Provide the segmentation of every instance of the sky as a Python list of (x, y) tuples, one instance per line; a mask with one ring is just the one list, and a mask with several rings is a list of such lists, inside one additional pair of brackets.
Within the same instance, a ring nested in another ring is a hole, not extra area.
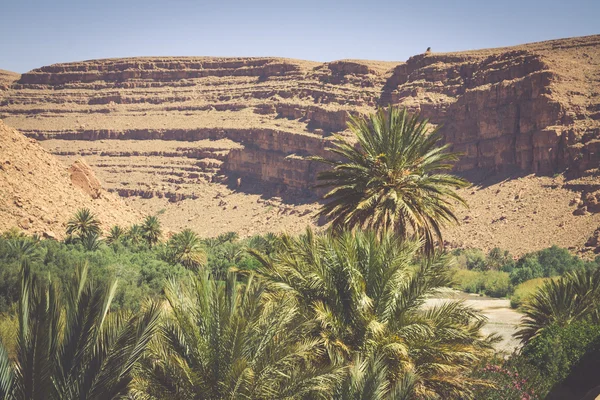
[(0, 0), (0, 68), (22, 73), (48, 64), (102, 58), (142, 56), (274, 56), (321, 61), (344, 59), (362, 59), (402, 61), (431, 47), (433, 52), (455, 51), (506, 46), (566, 37), (600, 34), (600, 0), (541, 1), (525, 0), (375, 0), (367, 1), (293, 0), (221, 0), (217, 1), (187, 0)]

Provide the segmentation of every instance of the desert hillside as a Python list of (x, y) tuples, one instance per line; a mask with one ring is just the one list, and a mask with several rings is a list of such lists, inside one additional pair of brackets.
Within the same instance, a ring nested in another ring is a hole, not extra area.
[(310, 216), (317, 206), (312, 188), (320, 167), (302, 158), (310, 154), (323, 155), (333, 133), (344, 133), (349, 114), (372, 112), (378, 105), (401, 104), (441, 125), (446, 141), (465, 154), (456, 170), (473, 179), (477, 186), (464, 192), (471, 208), (461, 212), (462, 226), (447, 232), (450, 243), (487, 248), (498, 244), (519, 254), (555, 243), (578, 250), (586, 250), (584, 245), (600, 223), (596, 212), (600, 133), (600, 36), (589, 36), (496, 49), (451, 53), (418, 54), (405, 62), (346, 60), (324, 63), (274, 58), (155, 57), (95, 60), (46, 66), (24, 74), (0, 94), (0, 119), (22, 131), (69, 165), (82, 154), (107, 189), (124, 197), (136, 209), (160, 214), (164, 224), (172, 230), (190, 226), (206, 236), (234, 230), (244, 235), (271, 230), (298, 231), (307, 223), (316, 223)]
[(27, 138), (17, 131), (0, 121), (0, 232), (17, 226), (27, 233), (56, 238), (64, 237), (66, 223), (76, 210), (83, 207), (90, 208), (98, 217), (104, 229), (116, 224), (128, 225), (141, 220), (141, 214), (125, 205), (121, 199), (103, 190), (87, 165), (79, 159), (69, 170), (38, 144), (36, 140)]

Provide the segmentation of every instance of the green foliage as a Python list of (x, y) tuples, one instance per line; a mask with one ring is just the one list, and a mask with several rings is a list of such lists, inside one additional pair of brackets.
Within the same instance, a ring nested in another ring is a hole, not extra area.
[(141, 226), (141, 230), (142, 236), (148, 245), (151, 247), (157, 244), (162, 236), (162, 232), (160, 222), (156, 216), (147, 216)]
[(490, 250), (487, 256), (487, 260), (488, 269), (501, 271), (510, 273), (514, 267), (514, 262), (513, 258), (507, 250), (503, 250), (497, 247)]
[(304, 315), (315, 320), (314, 337), (323, 339), (328, 358), (333, 364), (344, 364), (359, 356), (365, 359), (382, 353), (391, 381), (398, 382), (411, 376), (411, 397), (418, 393), (426, 397), (456, 398), (469, 395), (474, 383), (463, 373), (473, 361), (488, 353), (491, 341), (482, 337), (479, 330), (485, 321), (479, 313), (459, 302), (450, 302), (428, 308), (423, 307), (424, 297), (449, 284), (448, 257), (439, 255), (424, 259), (417, 257), (421, 243), (401, 240), (390, 233), (380, 236), (374, 233), (357, 230), (336, 235), (314, 235), (309, 229), (306, 234), (296, 238), (284, 237), (278, 251), (268, 258), (257, 253), (262, 265), (256, 272), (268, 282), (272, 291), (286, 293), (296, 298)]
[(527, 280), (545, 277), (561, 276), (568, 272), (584, 268), (595, 268), (598, 263), (585, 263), (579, 257), (571, 255), (568, 250), (557, 246), (552, 247), (533, 253), (526, 254), (519, 259), (511, 272), (511, 281), (515, 286)]
[(2, 345), (10, 358), (14, 358), (16, 354), (18, 331), (18, 319), (16, 315), (11, 311), (10, 313), (0, 314), (0, 348)]
[(498, 248), (493, 248), (486, 256), (480, 249), (459, 249), (452, 252), (456, 257), (456, 259), (458, 268), (481, 271), (491, 270), (507, 272), (512, 271), (514, 264), (514, 260), (508, 251), (505, 251)]
[(531, 296), (530, 300), (521, 308), (525, 316), (516, 335), (525, 344), (540, 334), (549, 327), (553, 325), (564, 327), (578, 321), (590, 321), (594, 323), (600, 323), (600, 267), (593, 270), (579, 269), (567, 274), (562, 278), (545, 282), (543, 286)]
[(198, 271), (200, 267), (206, 264), (206, 256), (200, 239), (194, 232), (189, 229), (186, 229), (179, 233), (173, 235), (167, 244), (168, 251), (167, 256), (171, 263), (179, 263), (188, 269)]
[(190, 276), (185, 283), (170, 280), (165, 291), (171, 311), (170, 318), (163, 324), (161, 339), (152, 346), (138, 384), (139, 390), (155, 399), (274, 399), (329, 398), (333, 389), (343, 376), (344, 369), (330, 367), (316, 362), (322, 357), (323, 349), (319, 339), (305, 339), (306, 325), (292, 297), (267, 292), (263, 286), (250, 276), (246, 283), (240, 283), (235, 274), (229, 274), (224, 282), (213, 279), (206, 272), (195, 276)]
[(554, 323), (533, 339), (523, 348), (521, 353), (523, 357), (545, 377), (549, 389), (556, 383), (560, 382), (566, 378), (574, 365), (587, 353), (600, 350), (600, 324), (584, 320), (574, 322), (566, 326), (561, 326)]
[(107, 243), (110, 244), (120, 241), (124, 239), (126, 234), (125, 230), (118, 225), (116, 225), (111, 228), (109, 235), (106, 239)]
[(458, 154), (448, 152), (449, 145), (440, 146), (441, 136), (437, 128), (431, 131), (427, 120), (420, 119), (419, 115), (409, 116), (406, 110), (392, 107), (386, 110), (380, 108), (377, 113), (364, 117), (352, 117), (348, 127), (359, 143), (358, 147), (341, 136), (336, 136), (331, 152), (335, 155), (329, 159), (318, 157), (311, 158), (332, 168), (319, 174), (318, 179), (323, 182), (317, 186), (332, 188), (324, 197), (326, 201), (319, 214), (330, 219), (334, 230), (342, 228), (350, 229), (356, 227), (371, 228), (379, 232), (390, 230), (405, 238), (415, 232), (424, 238), (426, 249), (431, 252), (436, 244), (443, 244), (441, 229), (445, 224), (457, 221), (454, 211), (456, 204), (465, 204), (463, 199), (456, 193), (455, 188), (469, 186), (467, 181), (447, 173), (458, 158)]
[(28, 259), (34, 275), (46, 278), (50, 276), (56, 281), (66, 285), (74, 271), (74, 266), (88, 263), (91, 276), (99, 282), (105, 282), (114, 277), (118, 278), (120, 283), (112, 306), (116, 308), (126, 307), (134, 310), (138, 309), (145, 297), (157, 297), (162, 292), (163, 282), (169, 276), (180, 277), (185, 270), (180, 264), (163, 261), (159, 256), (163, 248), (161, 244), (150, 250), (146, 245), (134, 246), (126, 243), (116, 242), (109, 246), (100, 243), (95, 249), (89, 250), (80, 242), (69, 244), (48, 240), (37, 241), (31, 238), (5, 239), (0, 237), (0, 313), (10, 311), (12, 306), (19, 298), (19, 275), (21, 259)]
[(67, 235), (72, 236), (75, 238), (81, 238), (93, 234), (100, 235), (100, 223), (88, 208), (83, 208), (78, 210), (74, 216), (68, 221), (66, 231)]
[(453, 269), (453, 287), (468, 293), (483, 294), (492, 297), (507, 297), (512, 291), (512, 287), (508, 273), (500, 271), (490, 270), (486, 271), (458, 269)]
[(528, 302), (533, 295), (544, 283), (551, 278), (536, 278), (524, 282), (515, 287), (513, 294), (510, 299), (511, 307), (515, 309), (521, 307), (524, 303)]
[(496, 356), (484, 362), (479, 366), (473, 369), (473, 373), (476, 378), (487, 381), (488, 385), (481, 385), (475, 392), (474, 399), (491, 400), (539, 400), (543, 399), (548, 390), (546, 379), (540, 374), (538, 370), (532, 367), (525, 358), (517, 354), (514, 354), (506, 360)]
[(477, 249), (468, 249), (463, 253), (465, 258), (465, 264), (467, 269), (470, 270), (483, 271), (488, 269), (485, 254), (481, 250)]
[(159, 326), (159, 304), (149, 304), (145, 310), (137, 315), (129, 313), (109, 313), (117, 283), (98, 285), (88, 279), (88, 270), (86, 266), (78, 268), (72, 280), (63, 293), (56, 285), (37, 278), (31, 272), (28, 263), (24, 261), (21, 275), (20, 296), (18, 311), (19, 325), (14, 359), (9, 359), (5, 346), (0, 346), (0, 397), (9, 400), (115, 399), (127, 395), (133, 376), (134, 368)]

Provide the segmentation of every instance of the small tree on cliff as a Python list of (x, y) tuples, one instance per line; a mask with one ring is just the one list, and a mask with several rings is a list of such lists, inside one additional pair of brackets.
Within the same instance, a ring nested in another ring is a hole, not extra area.
[(470, 183), (447, 172), (458, 158), (458, 153), (448, 152), (448, 145), (438, 146), (441, 137), (437, 129), (431, 130), (426, 119), (421, 119), (419, 115), (409, 116), (405, 109), (391, 107), (387, 110), (381, 109), (368, 117), (351, 117), (349, 128), (358, 141), (358, 147), (338, 135), (331, 150), (337, 157), (329, 159), (317, 157), (311, 159), (330, 165), (331, 169), (319, 174), (318, 179), (323, 182), (316, 186), (332, 188), (324, 197), (327, 201), (318, 214), (331, 219), (333, 229), (362, 227), (374, 229), (381, 233), (392, 229), (403, 238), (415, 233), (425, 239), (425, 249), (429, 252), (433, 251), (436, 241), (442, 245), (441, 227), (447, 223), (458, 221), (453, 211), (456, 204), (466, 205), (465, 201), (455, 192), (455, 188), (467, 187)]

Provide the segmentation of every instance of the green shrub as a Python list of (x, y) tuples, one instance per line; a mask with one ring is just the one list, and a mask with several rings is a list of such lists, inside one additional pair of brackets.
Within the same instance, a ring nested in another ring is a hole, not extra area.
[(598, 262), (585, 262), (578, 257), (570, 254), (568, 250), (557, 246), (552, 247), (536, 252), (527, 254), (520, 258), (515, 265), (511, 272), (511, 281), (513, 285), (517, 285), (528, 280), (537, 278), (559, 276), (563, 275), (567, 272), (583, 268), (597, 268)]
[(514, 288), (514, 292), (510, 299), (511, 307), (515, 309), (518, 308), (525, 303), (532, 294), (536, 292), (538, 288), (542, 286), (544, 282), (550, 278), (536, 278), (521, 283)]
[(486, 261), (489, 269), (501, 271), (510, 273), (513, 270), (515, 262), (509, 252), (496, 247), (494, 248), (488, 253)]
[(509, 295), (512, 291), (512, 287), (508, 273), (500, 271), (480, 271), (460, 269), (453, 269), (453, 279), (454, 283), (453, 287), (468, 293), (473, 293), (482, 294), (493, 297), (504, 297)]
[(464, 269), (455, 269), (453, 275), (454, 287), (462, 291), (469, 293), (480, 293), (481, 289), (481, 272), (477, 271), (473, 271)]
[(586, 353), (600, 351), (600, 325), (587, 321), (577, 321), (563, 327), (556, 325), (552, 325), (547, 328), (538, 336), (533, 338), (521, 351), (521, 355), (544, 376), (548, 384), (549, 388), (565, 379), (572, 369)]
[(482, 289), (483, 293), (491, 297), (505, 297), (509, 295), (512, 291), (512, 286), (510, 280), (509, 274), (505, 272), (499, 271), (489, 270), (491, 271), (485, 271), (482, 275)]

